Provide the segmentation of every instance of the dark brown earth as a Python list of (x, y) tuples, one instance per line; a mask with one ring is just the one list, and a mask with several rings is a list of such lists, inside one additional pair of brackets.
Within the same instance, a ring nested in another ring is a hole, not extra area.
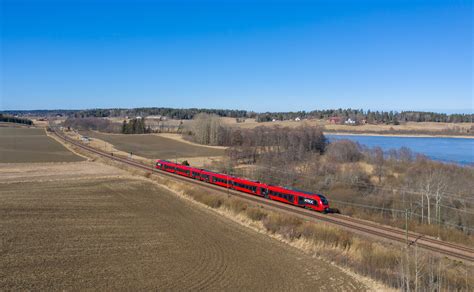
[(117, 149), (128, 153), (131, 152), (136, 155), (153, 159), (170, 159), (191, 157), (212, 156), (220, 156), (224, 155), (224, 150), (208, 147), (189, 144), (172, 139), (149, 134), (136, 135), (114, 134), (107, 134), (90, 131), (83, 132), (83, 134), (93, 138), (101, 139), (110, 143)]
[(68, 162), (81, 161), (85, 159), (74, 154), (59, 143), (46, 135), (44, 129), (20, 127), (0, 127), (0, 163), (13, 163), (36, 162)]
[(365, 286), (335, 267), (305, 254), (287, 245), (244, 227), (209, 210), (197, 206), (148, 181), (123, 176), (115, 172), (116, 177), (104, 177), (106, 170), (93, 173), (95, 163), (86, 163), (88, 170), (77, 178), (72, 170), (68, 179), (66, 166), (57, 180), (51, 170), (51, 180), (44, 179), (48, 169), (42, 169), (43, 174), (38, 180), (25, 174), (18, 167), (16, 175), (10, 173), (8, 179), (0, 179), (0, 290), (81, 290), (85, 289), (104, 290), (265, 290), (269, 291), (322, 290), (366, 290)]

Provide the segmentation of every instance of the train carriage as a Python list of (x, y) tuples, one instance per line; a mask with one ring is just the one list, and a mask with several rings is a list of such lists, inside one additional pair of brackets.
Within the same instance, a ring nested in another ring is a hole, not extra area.
[(257, 181), (253, 181), (251, 180), (234, 177), (232, 177), (232, 188), (239, 191), (256, 195), (263, 196), (262, 191), (265, 187), (265, 185)]
[(157, 160), (156, 163), (155, 167), (162, 170), (173, 173), (176, 171), (176, 163), (171, 162), (164, 160)]
[(268, 192), (266, 196), (267, 197), (273, 200), (291, 204), (321, 212), (329, 212), (329, 204), (326, 198), (320, 194), (316, 194), (300, 190), (269, 185), (268, 188)]
[(240, 178), (203, 169), (199, 169), (184, 165), (179, 164), (164, 160), (156, 160), (156, 168), (161, 170), (196, 179), (220, 186), (255, 195), (261, 196), (272, 200), (294, 205), (305, 208), (325, 213), (330, 212), (338, 212), (336, 208), (333, 210), (329, 208), (329, 204), (327, 200), (323, 195), (290, 188), (286, 188), (278, 186), (269, 185), (256, 181)]
[(227, 187), (227, 188), (231, 186), (231, 176), (214, 172), (202, 169), (201, 173), (201, 177), (203, 177), (202, 181), (203, 180), (204, 180), (210, 183), (218, 185), (223, 187)]

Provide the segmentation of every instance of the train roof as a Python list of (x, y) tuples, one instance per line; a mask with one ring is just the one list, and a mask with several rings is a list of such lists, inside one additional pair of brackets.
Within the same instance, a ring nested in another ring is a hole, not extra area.
[(311, 192), (306, 191), (292, 187), (284, 187), (290, 190), (292, 190), (298, 192), (299, 192), (310, 195), (317, 195), (317, 193)]
[[(310, 192), (299, 189), (292, 187), (287, 187), (268, 184), (259, 181), (246, 178), (238, 177), (228, 174), (221, 173), (206, 169), (199, 169), (199, 170), (218, 175), (228, 176), (234, 178), (234, 179), (245, 180), (254, 183), (258, 183), (266, 185), (267, 187), (271, 187), (280, 188), (288, 190), (305, 194), (309, 195), (313, 195), (322, 196), (322, 195), (312, 192)], [(191, 166), (182, 165), (178, 163), (163, 159), (158, 159), (165, 162), (176, 164), (185, 167), (196, 168)]]

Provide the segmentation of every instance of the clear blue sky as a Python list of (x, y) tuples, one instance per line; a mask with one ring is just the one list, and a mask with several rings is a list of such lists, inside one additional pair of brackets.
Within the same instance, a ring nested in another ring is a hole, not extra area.
[(224, 1), (166, 1), (76, 0), (48, 1), (1, 0), (1, 58), (0, 109), (37, 109), (117, 107), (143, 107), (147, 106), (225, 108), (270, 111), (305, 110), (346, 107), (389, 110), (431, 110), (444, 112), (473, 111), (473, 1), (400, 1)]

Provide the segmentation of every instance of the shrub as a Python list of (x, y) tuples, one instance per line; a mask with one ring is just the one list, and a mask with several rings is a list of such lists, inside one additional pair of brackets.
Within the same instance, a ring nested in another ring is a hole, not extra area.
[(212, 208), (219, 208), (222, 204), (223, 203), (222, 199), (217, 197), (213, 195), (205, 195), (201, 197), (201, 202)]
[(268, 214), (260, 209), (260, 208), (251, 207), (246, 210), (246, 214), (249, 219), (256, 221), (261, 221), (268, 216)]
[(242, 200), (236, 199), (231, 198), (231, 199), (226, 200), (224, 205), (230, 210), (237, 214), (241, 212), (246, 210), (248, 206), (247, 203), (243, 202)]
[(298, 218), (282, 215), (272, 213), (264, 218), (263, 223), (264, 227), (271, 233), (277, 233), (281, 235), (286, 238), (291, 239), (299, 238), (301, 235), (301, 228), (297, 228), (302, 224), (302, 220)]
[(330, 143), (327, 149), (327, 155), (330, 160), (342, 163), (349, 162), (357, 162), (362, 158), (362, 154), (360, 150), (360, 146), (358, 143), (348, 140), (341, 140)]
[(319, 243), (328, 246), (340, 247), (342, 249), (347, 250), (351, 248), (352, 244), (352, 235), (348, 233), (341, 230), (324, 226), (316, 225), (314, 223), (310, 223), (306, 222), (301, 227), (301, 232), (302, 236), (316, 243)]

